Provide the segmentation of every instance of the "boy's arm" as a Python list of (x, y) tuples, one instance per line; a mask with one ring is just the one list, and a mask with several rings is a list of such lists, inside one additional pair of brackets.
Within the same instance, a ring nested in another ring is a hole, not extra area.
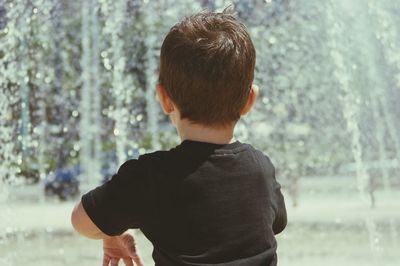
[(103, 264), (108, 265), (110, 261), (113, 265), (121, 259), (124, 261), (125, 265), (133, 265), (132, 260), (134, 261), (136, 266), (143, 266), (141, 259), (136, 252), (135, 241), (132, 235), (125, 233), (119, 236), (109, 236), (105, 234), (95, 225), (86, 212), (82, 205), (81, 201), (76, 204), (73, 210), (71, 216), (71, 222), (75, 230), (81, 234), (89, 238), (96, 239), (103, 239), (103, 251), (104, 253)]
[(146, 217), (149, 203), (152, 198), (149, 192), (151, 189), (151, 183), (146, 175), (146, 169), (139, 160), (129, 160), (122, 165), (112, 179), (90, 191), (83, 195), (80, 202), (76, 205), (71, 215), (71, 222), (76, 231), (89, 238), (96, 239), (103, 239), (104, 265), (108, 265), (108, 261), (113, 265), (117, 265), (120, 259), (124, 260), (126, 265), (132, 265), (132, 260), (138, 265), (142, 265), (139, 257), (136, 253), (135, 243), (133, 236), (125, 232), (129, 229), (134, 228), (139, 228), (140, 224)]
[(82, 205), (81, 201), (79, 201), (75, 206), (72, 212), (71, 217), (71, 222), (75, 230), (80, 233), (80, 234), (89, 238), (96, 239), (102, 239), (112, 237), (105, 234), (95, 225), (86, 212)]
[(287, 224), (287, 213), (285, 205), (284, 198), (280, 190), (280, 184), (276, 182), (275, 192), (275, 196), (277, 201), (276, 211), (275, 215), (275, 219), (273, 223), (273, 230), (275, 234), (278, 234), (282, 232), (285, 228)]
[(273, 223), (273, 230), (274, 234), (278, 234), (282, 232), (285, 228), (287, 224), (287, 213), (283, 195), (281, 191), (281, 186), (276, 180), (275, 171), (275, 167), (273, 167), (273, 192), (275, 201), (274, 203), (275, 219)]

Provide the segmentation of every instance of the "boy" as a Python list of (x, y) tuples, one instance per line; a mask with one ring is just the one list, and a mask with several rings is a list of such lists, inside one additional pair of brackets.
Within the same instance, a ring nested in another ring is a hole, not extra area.
[(159, 151), (143, 155), (136, 160), (130, 160), (124, 163), (110, 181), (84, 195), (72, 213), (72, 223), (76, 230), (87, 237), (104, 239), (104, 265), (117, 265), (121, 258), (126, 265), (143, 265), (136, 253), (133, 236), (123, 232), (131, 228), (139, 228), (154, 246), (153, 256), (156, 266), (196, 265), (211, 265), (230, 266), (234, 265), (259, 266), (277, 265), (276, 242), (274, 235), (282, 231), (287, 223), (285, 204), (279, 185), (276, 181), (274, 167), (267, 156), (250, 146), (234, 139), (233, 134), (234, 127), (239, 118), (249, 112), (257, 97), (258, 88), (252, 84), (255, 64), (255, 49), (244, 25), (225, 12), (220, 13), (202, 12), (186, 18), (172, 28), (165, 38), (161, 49), (159, 83), (156, 89), (163, 111), (169, 115), (182, 141), (180, 145), (168, 151)]

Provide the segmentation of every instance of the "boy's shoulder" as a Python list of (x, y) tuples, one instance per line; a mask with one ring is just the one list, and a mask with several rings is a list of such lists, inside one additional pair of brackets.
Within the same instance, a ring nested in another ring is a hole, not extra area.
[(124, 163), (121, 165), (120, 169), (123, 168), (133, 170), (133, 168), (140, 168), (144, 170), (153, 169), (157, 168), (158, 167), (168, 165), (170, 162), (175, 160), (176, 155), (176, 148), (173, 148), (169, 150), (158, 150), (146, 153), (139, 155), (136, 159), (132, 159), (128, 160)]
[(269, 166), (274, 167), (270, 157), (265, 152), (249, 143), (237, 141), (229, 144), (223, 145), (192, 141), (183, 141), (182, 143), (168, 150), (158, 150), (140, 155), (137, 160), (142, 166), (146, 165), (151, 168), (156, 167), (162, 167), (169, 166), (171, 167), (184, 164), (191, 164), (197, 161), (202, 161), (214, 155), (221, 156), (232, 154), (237, 154), (239, 158), (248, 160), (248, 159), (253, 158), (255, 162), (268, 165)]

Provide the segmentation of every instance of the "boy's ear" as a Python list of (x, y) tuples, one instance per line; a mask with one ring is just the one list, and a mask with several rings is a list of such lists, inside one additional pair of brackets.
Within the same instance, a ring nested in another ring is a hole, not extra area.
[(167, 114), (167, 115), (174, 111), (174, 107), (173, 103), (168, 94), (165, 88), (161, 84), (157, 84), (156, 89), (159, 101), (162, 108), (165, 114)]
[(246, 104), (242, 110), (240, 114), (241, 115), (245, 115), (250, 111), (254, 104), (258, 95), (259, 89), (260, 88), (256, 85), (252, 84), (249, 94)]

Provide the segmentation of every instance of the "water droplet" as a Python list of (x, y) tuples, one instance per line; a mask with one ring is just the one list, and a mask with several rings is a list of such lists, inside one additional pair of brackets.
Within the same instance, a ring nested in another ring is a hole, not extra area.
[(76, 144), (74, 144), (73, 148), (75, 151), (79, 151), (80, 150), (80, 146), (77, 142)]
[(102, 51), (101, 53), (101, 57), (104, 58), (106, 58), (108, 54), (107, 51)]
[(274, 44), (278, 41), (277, 40), (274, 36), (271, 36), (268, 41), (269, 41), (270, 44)]
[(38, 147), (39, 146), (39, 142), (35, 140), (33, 141), (32, 142), (32, 146), (34, 147)]

